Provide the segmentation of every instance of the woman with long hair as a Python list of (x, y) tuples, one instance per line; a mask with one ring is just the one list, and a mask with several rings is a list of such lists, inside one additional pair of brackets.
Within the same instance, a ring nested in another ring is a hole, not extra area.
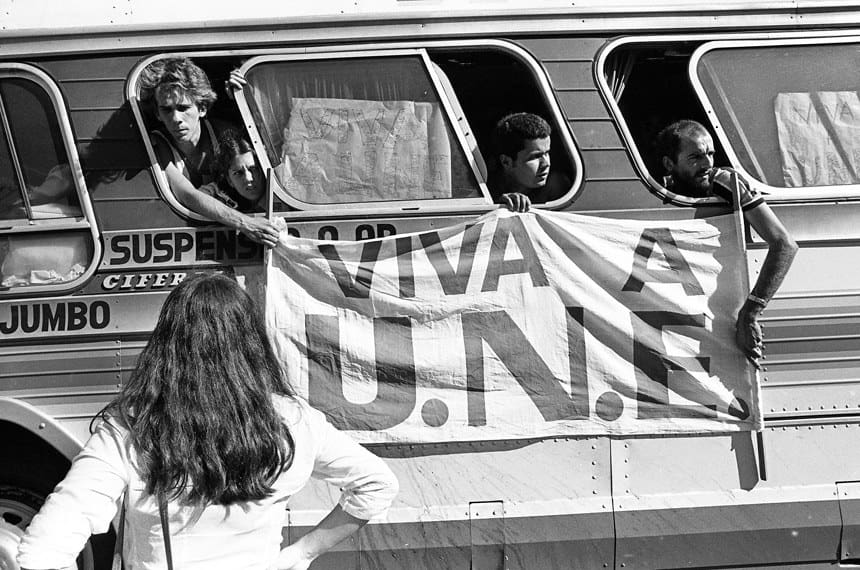
[[(232, 278), (217, 273), (190, 277), (174, 289), (165, 302), (155, 328), (128, 383), (102, 413), (102, 420), (62, 481), (30, 524), (20, 545), (18, 562), (25, 569), (63, 568), (72, 565), (91, 533), (103, 533), (125, 503), (123, 558), (126, 569), (166, 569), (169, 556), (177, 569), (304, 569), (323, 552), (355, 531), (369, 519), (385, 512), (397, 491), (397, 481), (384, 462), (338, 431), (320, 413), (295, 396), (272, 349), (262, 315), (248, 294)], [(280, 548), (285, 502), (314, 475), (342, 488), (340, 501), (316, 528), (285, 549)], [(159, 508), (164, 508), (166, 527), (161, 522)]]
[(228, 129), (220, 134), (215, 154), (215, 165), (213, 169), (215, 176), (215, 181), (201, 187), (200, 190), (216, 198), (230, 207), (244, 212), (265, 210), (265, 180), (255, 152), (250, 142), (237, 131), (233, 129)]

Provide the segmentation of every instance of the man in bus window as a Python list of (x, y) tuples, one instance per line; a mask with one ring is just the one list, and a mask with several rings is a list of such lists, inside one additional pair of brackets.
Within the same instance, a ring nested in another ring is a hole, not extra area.
[(532, 203), (546, 202), (550, 191), (548, 184), (550, 172), (550, 125), (540, 116), (530, 113), (521, 112), (508, 115), (498, 121), (492, 133), (493, 152), (497, 159), (496, 169), (490, 174), (488, 183), (494, 202), (506, 205), (511, 211), (520, 212), (528, 211)]
[(797, 251), (797, 245), (761, 195), (737, 172), (731, 168), (714, 167), (714, 146), (712, 137), (704, 126), (692, 120), (680, 120), (666, 127), (658, 134), (657, 145), (667, 175), (664, 184), (667, 189), (678, 194), (695, 198), (716, 197), (732, 204), (735, 196), (734, 189), (736, 185), (739, 191), (741, 209), (745, 220), (768, 244), (768, 251), (757, 280), (748, 297), (739, 312), (736, 327), (736, 342), (755, 365), (762, 354), (762, 336), (758, 318), (781, 284)]
[(150, 134), (159, 165), (163, 168), (171, 190), (181, 203), (195, 212), (215, 221), (236, 229), (255, 241), (271, 247), (277, 244), (279, 232), (275, 226), (268, 220), (247, 215), (223, 203), (199, 188), (214, 181), (213, 167), (216, 142), (219, 134), (230, 126), (208, 120), (205, 116), (217, 97), (205, 72), (188, 58), (168, 58), (152, 62), (140, 75), (142, 99), (152, 100), (156, 106), (155, 112), (161, 126)]

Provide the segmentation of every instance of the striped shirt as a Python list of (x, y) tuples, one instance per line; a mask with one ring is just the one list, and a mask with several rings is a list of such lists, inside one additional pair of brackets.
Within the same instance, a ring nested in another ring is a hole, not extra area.
[[(743, 211), (748, 211), (765, 202), (763, 195), (752, 187), (744, 177), (734, 169), (722, 167), (714, 167), (712, 175), (712, 182), (711, 189), (704, 197), (714, 197), (719, 198), (730, 204), (734, 204), (734, 188), (737, 183), (740, 197), (740, 206)], [(667, 176), (664, 183), (666, 188), (673, 192), (674, 181), (671, 176)]]

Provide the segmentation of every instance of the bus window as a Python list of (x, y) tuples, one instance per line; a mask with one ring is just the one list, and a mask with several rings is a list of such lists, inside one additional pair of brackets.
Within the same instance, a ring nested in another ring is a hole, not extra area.
[[(155, 181), (165, 201), (179, 213), (191, 219), (213, 221), (188, 196), (199, 191), (249, 215), (260, 212), (263, 208), (259, 197), (241, 196), (225, 183), (217, 165), (217, 149), (223, 137), (229, 132), (237, 132), (239, 140), (248, 138), (242, 127), (241, 118), (226, 81), (231, 71), (241, 64), (242, 59), (234, 55), (190, 54), (158, 54), (139, 62), (132, 72), (126, 87), (128, 101), (149, 156)], [(161, 117), (155, 93), (167, 87), (168, 109), (173, 115), (168, 126)], [(195, 148), (192, 159), (179, 147), (192, 141)], [(176, 91), (171, 89), (172, 81), (177, 81), (185, 85)], [(195, 140), (181, 140), (195, 132), (200, 137)], [(170, 166), (175, 166), (177, 174), (170, 182)], [(188, 101), (172, 99), (180, 92)]]
[(546, 203), (550, 206), (560, 205), (570, 201), (578, 188), (577, 173), (581, 174), (581, 162), (569, 133), (565, 119), (556, 102), (548, 83), (541, 81), (543, 72), (531, 56), (504, 41), (493, 44), (440, 47), (428, 46), (427, 51), (434, 64), (440, 71), (443, 86), (450, 91), (449, 99), (457, 104), (463, 117), (467, 119), (468, 136), (475, 140), (482, 159), (485, 177), (492, 179), (499, 166), (490, 142), (492, 130), (500, 118), (513, 112), (530, 112), (543, 117), (552, 126), (551, 145), (551, 175), (548, 183)]
[(860, 180), (860, 100), (857, 88), (857, 71), (860, 64), (860, 43), (846, 39), (828, 41), (814, 40), (771, 42), (715, 42), (704, 45), (692, 56), (689, 74), (706, 105), (731, 160), (750, 177), (767, 186), (767, 191), (776, 198), (840, 196), (858, 195)]
[(0, 135), (0, 178), (4, 187), (0, 192), (4, 207), (0, 215), (4, 219), (22, 218), (43, 219), (47, 218), (80, 217), (81, 213), (71, 173), (62, 143), (59, 127), (48, 94), (34, 82), (21, 78), (10, 77), (0, 80), (0, 111), (3, 115), (4, 130)]
[(77, 155), (69, 151), (71, 138), (67, 120), (62, 120), (58, 106), (59, 94), (51, 91), (49, 80), (39, 71), (28, 66), (8, 64), (0, 67), (0, 294), (12, 292), (21, 287), (30, 287), (42, 290), (62, 290), (82, 277), (94, 261), (94, 230), (82, 211), (82, 194), (77, 190), (82, 181), (76, 181), (72, 167), (77, 161)]
[(608, 45), (599, 56), (600, 86), (617, 120), (638, 169), (654, 192), (677, 205), (696, 205), (713, 198), (687, 198), (673, 194), (662, 186), (663, 168), (655, 146), (656, 134), (665, 126), (678, 119), (693, 119), (707, 126), (715, 135), (715, 165), (736, 167), (772, 201), (860, 196), (860, 101), (857, 94), (856, 68), (860, 62), (860, 43), (850, 37), (767, 40), (731, 40), (709, 41), (705, 38), (653, 38), (623, 38)]
[(337, 204), (355, 204), (457, 200), (471, 199), (477, 203), (485, 202), (486, 191), (477, 166), (460, 131), (454, 129), (425, 54), (419, 50), (398, 50), (381, 55), (329, 54), (313, 57), (265, 56), (251, 59), (244, 67), (251, 94), (246, 100), (269, 161), (286, 201), (297, 208), (306, 209)]
[[(709, 122), (705, 111), (689, 80), (687, 72), (692, 52), (702, 42), (690, 41), (669, 41), (665, 38), (656, 38), (652, 41), (621, 40), (605, 49), (598, 60), (602, 70), (599, 82), (618, 122), (635, 163), (653, 192), (677, 205), (696, 205), (717, 200), (713, 198), (689, 198), (672, 193), (665, 189), (662, 182), (665, 172), (656, 148), (656, 138), (661, 129), (679, 119), (693, 119), (707, 126)], [(715, 136), (715, 166), (730, 166), (729, 161), (719, 141)]]
[[(490, 148), (491, 131), (496, 122), (507, 113), (526, 111), (543, 116), (552, 126), (552, 169), (545, 202), (550, 208), (569, 202), (581, 184), (581, 160), (542, 67), (524, 50), (507, 41), (427, 42), (414, 46), (344, 51), (333, 47), (331, 51), (258, 55), (238, 52), (163, 54), (140, 61), (127, 87), (129, 100), (154, 166), (157, 162), (149, 134), (159, 125), (140, 88), (140, 75), (147, 65), (167, 57), (189, 57), (205, 71), (219, 98), (205, 117), (244, 130), (255, 148), (263, 170), (271, 173), (275, 195), (273, 210), (392, 210), (479, 211), (493, 206), (486, 183), (497, 167)], [(171, 191), (162, 169), (152, 169), (164, 199), (187, 218), (206, 219), (181, 204)], [(232, 100), (222, 89), (231, 70), (238, 66), (249, 85)]]

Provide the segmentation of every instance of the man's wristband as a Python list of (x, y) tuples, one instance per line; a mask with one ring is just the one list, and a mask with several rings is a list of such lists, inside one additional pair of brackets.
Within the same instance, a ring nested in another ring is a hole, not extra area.
[(768, 302), (764, 299), (755, 295), (752, 293), (750, 293), (747, 298), (747, 300), (764, 308), (767, 306)]

